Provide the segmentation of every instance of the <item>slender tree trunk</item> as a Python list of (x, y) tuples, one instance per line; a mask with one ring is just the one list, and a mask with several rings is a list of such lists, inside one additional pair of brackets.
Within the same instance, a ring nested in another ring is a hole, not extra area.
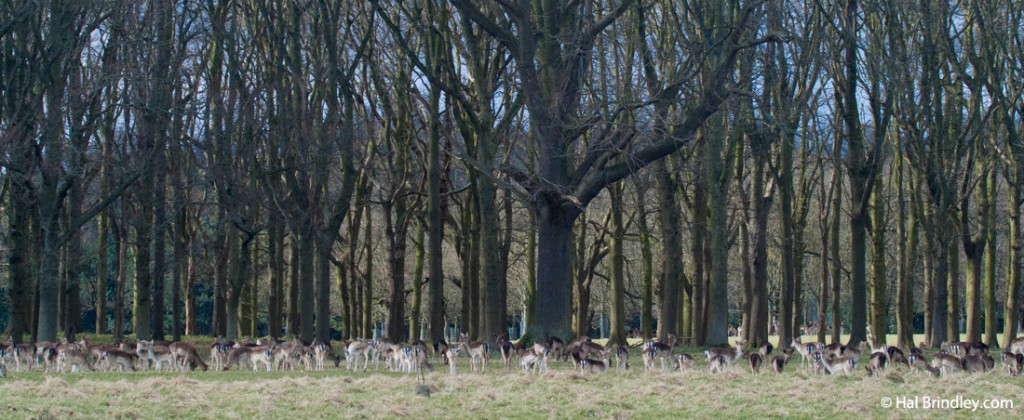
[(960, 242), (952, 238), (948, 243), (948, 251), (947, 255), (948, 267), (948, 285), (946, 289), (946, 323), (947, 339), (952, 342), (960, 341), (960, 330), (959, 326), (960, 316), (960, 306), (959, 295), (960, 283), (959, 279), (960, 275)]
[[(707, 327), (704, 344), (715, 346), (720, 345), (728, 345), (728, 268), (729, 236), (727, 214), (728, 193), (730, 182), (731, 171), (725, 135), (721, 131), (723, 126), (713, 126), (713, 133), (708, 138), (708, 160), (711, 164), (708, 174), (710, 178), (709, 203), (711, 274), (707, 291), (706, 319)], [(759, 344), (768, 341), (766, 336), (763, 341), (754, 341)]]
[(888, 280), (886, 265), (886, 232), (887, 216), (885, 210), (886, 205), (882, 177), (876, 177), (872, 195), (872, 260), (871, 317), (872, 334), (878, 343), (887, 343), (888, 307), (889, 303), (887, 290)]
[(361, 316), (363, 332), (367, 337), (371, 337), (373, 333), (373, 279), (374, 275), (373, 240), (373, 213), (371, 207), (366, 207), (365, 211), (365, 225), (364, 229), (365, 243), (364, 253), (366, 256), (366, 269), (363, 277), (362, 312)]
[[(904, 159), (899, 150), (895, 159), (896, 169), (896, 176), (895, 187), (897, 191), (897, 209), (898, 215), (896, 240), (897, 248), (897, 312), (896, 316), (897, 326), (897, 347), (908, 348), (916, 345), (913, 340), (913, 323), (914, 309), (911, 303), (912, 296), (914, 291), (912, 279), (907, 260), (913, 255), (908, 252), (908, 224), (912, 226), (916, 222), (912, 220), (908, 221), (908, 217), (905, 191), (906, 187), (904, 180)], [(909, 217), (914, 218), (911, 213)]]
[(996, 289), (997, 231), (995, 227), (997, 219), (997, 198), (999, 194), (999, 188), (996, 170), (991, 170), (988, 174), (986, 181), (987, 187), (985, 220), (989, 222), (983, 226), (985, 237), (984, 276), (984, 298), (985, 333), (984, 342), (991, 347), (999, 346), (996, 337), (997, 331), (996, 304)]
[(426, 248), (424, 243), (425, 237), (425, 230), (421, 223), (416, 229), (417, 235), (414, 244), (416, 252), (415, 263), (413, 271), (412, 282), (413, 289), (412, 304), (409, 319), (409, 331), (408, 336), (412, 342), (423, 338), (420, 336), (422, 315), (421, 311), (422, 291), (424, 265), (426, 257)]
[(119, 224), (113, 228), (116, 235), (117, 254), (115, 260), (117, 271), (114, 300), (114, 318), (113, 333), (115, 341), (120, 341), (124, 338), (125, 329), (124, 322), (125, 316), (124, 312), (125, 308), (124, 298), (127, 281), (128, 247), (129, 249), (128, 240), (127, 226)]
[[(705, 158), (698, 162), (694, 162), (694, 174), (693, 199), (691, 204), (692, 220), (690, 231), (691, 241), (691, 252), (693, 263), (693, 274), (689, 288), (683, 286), (680, 294), (686, 302), (683, 308), (679, 313), (688, 316), (691, 328), (688, 334), (696, 345), (704, 345), (706, 341), (706, 335), (704, 315), (704, 303), (705, 297), (704, 280), (706, 276), (705, 255), (708, 239), (708, 222), (709, 214), (708, 179), (710, 175), (705, 173), (708, 168), (710, 157), (705, 153)], [(702, 152), (707, 153), (706, 141), (700, 147)]]
[(1022, 239), (1024, 239), (1024, 231), (1021, 226), (1021, 214), (1020, 210), (1022, 181), (1024, 181), (1024, 174), (1018, 167), (1017, 178), (1017, 183), (1010, 183), (1008, 187), (1010, 194), (1008, 201), (1010, 225), (1008, 245), (1009, 249), (1008, 256), (1008, 272), (1006, 288), (1006, 297), (1004, 303), (1004, 326), (1002, 347), (1007, 349), (1017, 336), (1019, 290), (1022, 278)]
[(31, 214), (33, 210), (29, 198), (29, 186), (22, 179), (12, 179), (10, 184), (9, 199), (8, 203), (10, 206), (7, 210), (9, 243), (10, 248), (7, 254), (8, 272), (9, 277), (7, 310), (8, 314), (8, 332), (14, 345), (22, 343), (23, 335), (27, 332), (31, 333), (34, 328), (29, 322), (30, 318), (32, 289), (31, 272)]
[(648, 340), (652, 337), (653, 281), (653, 255), (651, 241), (651, 232), (647, 221), (646, 192), (646, 188), (641, 186), (637, 185), (638, 228), (640, 237), (640, 246), (642, 262), (642, 287), (641, 310), (640, 318), (641, 320), (641, 334), (644, 340)]
[[(659, 220), (664, 255), (681, 255), (682, 249), (680, 230), (679, 212), (677, 211), (676, 184), (668, 172), (667, 163), (663, 160), (653, 164), (657, 185), (657, 202), (660, 209)], [(677, 304), (679, 300), (679, 284), (681, 280), (682, 268), (680, 258), (663, 258), (661, 285), (660, 310), (658, 321), (657, 336), (659, 341), (666, 342), (669, 334), (675, 331), (676, 313), (678, 309)], [(538, 234), (543, 236), (548, 229), (554, 233), (560, 231), (553, 226), (545, 226), (546, 222), (539, 216)], [(539, 261), (539, 267), (545, 267), (543, 261)], [(540, 256), (544, 255), (545, 249), (540, 249)]]
[(622, 219), (623, 183), (612, 184), (608, 189), (610, 198), (611, 226), (612, 234), (610, 251), (611, 265), (610, 274), (611, 278), (610, 303), (610, 334), (608, 340), (608, 344), (626, 344), (625, 314), (625, 289), (624, 268), (625, 262), (624, 245), (626, 230)]

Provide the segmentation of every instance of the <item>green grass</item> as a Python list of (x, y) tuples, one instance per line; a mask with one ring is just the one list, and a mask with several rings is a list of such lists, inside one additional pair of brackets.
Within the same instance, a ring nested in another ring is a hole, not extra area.
[[(611, 371), (596, 375), (582, 375), (560, 362), (551, 362), (553, 370), (544, 374), (502, 373), (500, 361), (492, 359), (485, 374), (470, 374), (467, 359), (460, 359), (458, 376), (451, 377), (445, 365), (426, 375), (431, 397), (416, 396), (417, 379), (411, 374), (382, 372), (351, 372), (332, 368), (324, 372), (259, 372), (128, 373), (92, 372), (77, 374), (11, 373), (0, 382), (0, 418), (311, 418), (385, 418), (404, 417), (431, 418), (656, 418), (829, 417), (920, 417), (1019, 416), (1024, 408), (1024, 378), (1008, 376), (999, 366), (989, 374), (962, 374), (935, 379), (898, 369), (879, 377), (867, 377), (862, 368), (850, 376), (820, 376), (799, 368), (798, 358), (780, 376), (768, 370), (753, 376), (743, 363), (719, 375), (709, 374), (702, 359), (695, 371), (645, 373), (635, 351), (628, 372)], [(1007, 398), (1014, 401), (1015, 409), (971, 412), (966, 410), (910, 410), (880, 407), (882, 397), (927, 397), (954, 398), (959, 396), (970, 399)], [(686, 349), (696, 355), (702, 349)]]

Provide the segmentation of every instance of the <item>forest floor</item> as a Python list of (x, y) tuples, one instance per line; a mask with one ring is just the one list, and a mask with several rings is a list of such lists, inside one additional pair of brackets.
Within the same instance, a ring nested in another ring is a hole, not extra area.
[[(438, 366), (425, 376), (430, 397), (416, 395), (418, 380), (414, 374), (384, 372), (352, 372), (332, 367), (322, 372), (291, 371), (255, 373), (248, 371), (173, 373), (137, 372), (128, 373), (96, 372), (53, 374), (9, 371), (8, 377), (0, 380), (0, 418), (383, 418), (406, 417), (429, 418), (639, 418), (848, 417), (909, 417), (914, 418), (996, 416), (1024, 417), (1024, 377), (1010, 377), (996, 360), (997, 368), (986, 374), (958, 374), (934, 378), (897, 367), (877, 377), (868, 377), (860, 366), (852, 375), (822, 376), (801, 366), (797, 355), (780, 375), (766, 368), (757, 376), (742, 362), (722, 373), (710, 374), (701, 356), (694, 370), (645, 373), (638, 356), (633, 354), (630, 371), (611, 370), (602, 374), (581, 374), (564, 362), (551, 362), (551, 371), (542, 374), (504, 373), (499, 359), (492, 358), (485, 374), (470, 373), (467, 359), (461, 358), (457, 376), (450, 376), (446, 366)], [(1013, 408), (972, 408), (972, 403), (1008, 399)], [(701, 353), (699, 349), (688, 349), (694, 356)]]

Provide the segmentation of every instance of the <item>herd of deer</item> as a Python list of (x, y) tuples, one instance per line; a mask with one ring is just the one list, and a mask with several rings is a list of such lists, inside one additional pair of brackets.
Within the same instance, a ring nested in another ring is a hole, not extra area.
[[(636, 347), (614, 345), (607, 348), (584, 336), (565, 342), (555, 336), (527, 347), (511, 341), (504, 335), (496, 337), (494, 349), (488, 342), (473, 341), (463, 333), (457, 346), (439, 340), (431, 346), (418, 340), (409, 345), (391, 342), (385, 339), (359, 340), (346, 343), (342, 349), (348, 370), (368, 370), (372, 360), (376, 372), (382, 361), (385, 369), (398, 372), (416, 373), (422, 378), (425, 371), (433, 369), (432, 359), (448, 364), (450, 374), (455, 376), (458, 358), (468, 357), (471, 372), (485, 372), (492, 351), (500, 355), (504, 370), (520, 369), (525, 372), (546, 372), (551, 360), (570, 363), (582, 373), (600, 373), (612, 368), (612, 358), (618, 370), (629, 370), (629, 351), (640, 351), (645, 371), (696, 369), (696, 358), (685, 352), (675, 353), (676, 337), (669, 334), (668, 342), (646, 341)], [(754, 375), (767, 363), (776, 373), (781, 373), (795, 352), (801, 357), (801, 367), (807, 366), (822, 374), (851, 374), (862, 356), (870, 349), (866, 371), (868, 376), (877, 375), (890, 367), (903, 365), (915, 372), (925, 372), (936, 377), (958, 372), (989, 372), (996, 365), (984, 343), (948, 342), (930, 360), (916, 347), (907, 352), (895, 346), (877, 345), (870, 335), (868, 341), (855, 348), (839, 344), (803, 343), (797, 338), (779, 355), (771, 356), (774, 347), (768, 342), (751, 351), (746, 351), (746, 341), (737, 340), (734, 347), (710, 348), (704, 352), (709, 372), (719, 373), (745, 360)], [(94, 370), (134, 371), (144, 369), (185, 371), (210, 369), (194, 345), (182, 342), (139, 341), (135, 343), (91, 344), (84, 338), (78, 342), (19, 344), (0, 344), (0, 378), (7, 374), (7, 365), (13, 365), (17, 371), (32, 370), (40, 366), (47, 372)], [(325, 370), (329, 362), (340, 368), (341, 360), (329, 342), (317, 340), (308, 345), (298, 340), (288, 342), (259, 340), (246, 342), (223, 341), (218, 338), (210, 347), (209, 360), (214, 370), (249, 367), (253, 370)], [(1024, 369), (1024, 336), (1001, 353), (1001, 361), (1008, 374), (1018, 377)]]

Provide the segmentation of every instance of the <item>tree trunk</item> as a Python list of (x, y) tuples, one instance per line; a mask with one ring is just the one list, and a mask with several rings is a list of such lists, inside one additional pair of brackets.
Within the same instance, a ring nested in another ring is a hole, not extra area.
[(113, 228), (116, 235), (117, 249), (116, 259), (117, 273), (115, 289), (114, 316), (113, 334), (115, 341), (120, 341), (124, 338), (125, 328), (124, 324), (125, 314), (124, 315), (125, 305), (124, 298), (127, 281), (128, 247), (129, 249), (127, 227), (120, 223), (119, 225)]
[[(960, 275), (960, 242), (952, 238), (948, 243), (948, 251), (947, 255), (948, 265), (948, 285), (946, 291), (947, 295), (946, 306), (947, 315), (945, 321), (946, 321), (947, 339), (952, 342), (960, 341), (960, 331), (959, 327), (960, 315), (960, 304), (959, 297), (960, 283), (959, 279)], [(957, 224), (956, 222), (950, 221), (951, 224)]]
[[(755, 155), (753, 178), (754, 221), (753, 238), (753, 254), (750, 263), (753, 268), (752, 289), (753, 301), (751, 302), (750, 329), (747, 333), (748, 340), (757, 343), (766, 342), (769, 335), (769, 322), (768, 293), (767, 250), (768, 220), (772, 202), (771, 194), (766, 191), (766, 177), (767, 153), (762, 144), (751, 148)], [(787, 346), (791, 343), (781, 342), (781, 346)]]
[(987, 187), (985, 214), (984, 218), (987, 222), (983, 227), (985, 237), (984, 276), (984, 296), (985, 332), (984, 343), (992, 347), (999, 346), (996, 337), (998, 325), (996, 315), (996, 287), (997, 233), (995, 225), (997, 218), (997, 199), (999, 192), (998, 178), (995, 170), (991, 170), (988, 174), (986, 181)]
[[(681, 255), (682, 251), (681, 236), (681, 228), (677, 209), (676, 184), (668, 171), (667, 164), (664, 160), (654, 164), (653, 169), (655, 173), (658, 206), (661, 210), (658, 214), (664, 255)], [(658, 320), (657, 337), (660, 342), (667, 342), (669, 334), (676, 330), (677, 303), (679, 299), (679, 285), (682, 273), (682, 265), (679, 258), (663, 258), (661, 285), (660, 310)], [(539, 217), (540, 222), (537, 228), (546, 228), (554, 233), (558, 230), (552, 226), (544, 226), (545, 222)], [(539, 267), (546, 267), (544, 261), (539, 261)], [(545, 250), (541, 249), (540, 254), (542, 260)], [(543, 238), (544, 232), (539, 230), (538, 234)]]
[[(714, 121), (710, 129), (711, 133), (707, 138), (707, 149), (709, 166), (709, 207), (711, 274), (707, 291), (706, 320), (707, 327), (704, 344), (713, 346), (728, 345), (728, 270), (729, 236), (727, 214), (728, 193), (731, 173), (729, 154), (726, 145), (726, 137), (721, 131), (723, 122)], [(754, 341), (759, 344), (767, 341), (767, 337), (763, 337), (765, 341)], [(695, 284), (700, 279), (694, 279)]]
[(573, 223), (579, 214), (577, 208), (567, 205), (550, 205), (540, 205), (535, 208), (537, 225), (536, 230), (539, 239), (537, 246), (537, 296), (535, 309), (544, 308), (542, 312), (545, 316), (540, 316), (530, 328), (531, 337), (536, 341), (543, 340), (550, 336), (569, 337), (571, 333), (570, 316), (570, 280), (569, 265)]
[(30, 318), (31, 302), (30, 298), (32, 286), (31, 275), (31, 243), (31, 213), (33, 209), (29, 197), (29, 187), (25, 181), (16, 178), (11, 180), (7, 212), (9, 243), (10, 248), (7, 255), (9, 281), (8, 288), (8, 302), (6, 306), (8, 315), (8, 332), (14, 345), (22, 343), (24, 334), (32, 331), (34, 326), (29, 323)]
[(876, 177), (872, 195), (872, 212), (871, 216), (872, 226), (872, 274), (871, 297), (871, 331), (878, 343), (886, 343), (888, 321), (887, 317), (889, 304), (887, 291), (888, 277), (885, 258), (886, 228), (885, 196), (881, 177)]
[(412, 276), (413, 296), (411, 309), (409, 319), (409, 330), (408, 337), (413, 341), (422, 339), (420, 332), (421, 331), (422, 305), (422, 290), (424, 265), (426, 256), (425, 246), (424, 242), (425, 238), (425, 230), (421, 223), (417, 228), (417, 236), (414, 242), (416, 251), (415, 263)]
[[(688, 292), (685, 286), (680, 294), (688, 302), (679, 313), (688, 315), (691, 328), (687, 335), (693, 339), (694, 344), (703, 346), (706, 342), (707, 331), (704, 327), (705, 323), (704, 315), (705, 311), (704, 304), (705, 298), (704, 279), (707, 275), (705, 264), (705, 255), (708, 239), (709, 196), (708, 192), (709, 186), (708, 179), (711, 175), (705, 173), (709, 168), (711, 157), (707, 153), (707, 140), (700, 147), (705, 156), (698, 162), (694, 162), (693, 198), (691, 203), (692, 221), (690, 230), (691, 242), (691, 252), (693, 263), (693, 274)], [(669, 211), (676, 210), (674, 206)]]
[(648, 340), (652, 337), (653, 295), (653, 255), (651, 241), (651, 234), (647, 219), (648, 212), (646, 206), (646, 187), (637, 185), (638, 228), (640, 239), (640, 247), (642, 262), (642, 291), (640, 320), (641, 324), (640, 331), (643, 339)]
[(314, 322), (316, 306), (315, 295), (315, 284), (314, 259), (317, 254), (315, 237), (311, 229), (306, 228), (303, 233), (298, 239), (301, 252), (299, 256), (298, 303), (299, 339), (307, 343), (311, 343), (315, 336), (315, 326)]
[(374, 261), (373, 244), (373, 211), (368, 205), (365, 210), (365, 224), (364, 231), (365, 241), (366, 269), (363, 277), (362, 310), (361, 316), (363, 333), (367, 337), (372, 337), (374, 329), (373, 314), (373, 278), (375, 274), (373, 265)]
[(904, 160), (902, 153), (898, 151), (895, 159), (896, 169), (896, 180), (894, 186), (897, 191), (897, 206), (898, 210), (897, 235), (897, 312), (896, 316), (897, 326), (897, 347), (906, 348), (917, 346), (913, 339), (913, 325), (914, 309), (912, 304), (913, 284), (910, 268), (908, 264), (908, 259), (913, 258), (913, 254), (908, 251), (908, 247), (913, 246), (908, 243), (908, 223), (911, 230), (915, 230), (912, 212), (908, 217), (905, 192), (906, 186), (904, 179)]
[(623, 183), (612, 184), (608, 189), (610, 200), (611, 224), (612, 236), (610, 250), (611, 265), (610, 274), (611, 279), (610, 296), (610, 332), (607, 344), (626, 344), (625, 314), (624, 245), (626, 230), (622, 219), (623, 193)]
[(1016, 339), (1017, 334), (1019, 291), (1022, 279), (1022, 240), (1024, 240), (1024, 231), (1021, 226), (1021, 215), (1020, 211), (1021, 195), (1021, 187), (1024, 183), (1024, 172), (1017, 168), (1017, 182), (1008, 184), (1010, 195), (1008, 202), (1010, 225), (1008, 245), (1009, 249), (1007, 282), (1003, 316), (1004, 317), (1003, 348), (1009, 348), (1010, 344)]
[(315, 336), (325, 342), (329, 342), (331, 338), (331, 309), (330, 305), (331, 287), (331, 262), (334, 239), (321, 237), (317, 244), (317, 256), (315, 300), (316, 306), (316, 329)]

